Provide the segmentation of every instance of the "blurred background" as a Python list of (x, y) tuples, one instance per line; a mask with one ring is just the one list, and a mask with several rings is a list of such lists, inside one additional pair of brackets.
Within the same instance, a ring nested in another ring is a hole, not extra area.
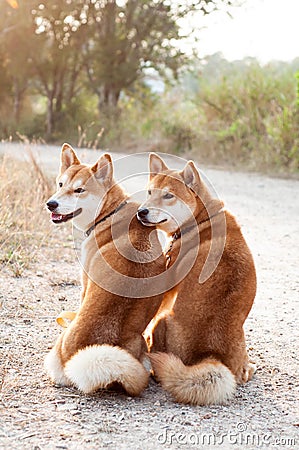
[(198, 162), (256, 170), (289, 173), (299, 171), (299, 54), (297, 50), (296, 19), (299, 8), (296, 0), (183, 0), (59, 0), (0, 0), (0, 140), (5, 141), (20, 141), (56, 143), (67, 141), (76, 147), (97, 148), (123, 152), (160, 151), (195, 158)]

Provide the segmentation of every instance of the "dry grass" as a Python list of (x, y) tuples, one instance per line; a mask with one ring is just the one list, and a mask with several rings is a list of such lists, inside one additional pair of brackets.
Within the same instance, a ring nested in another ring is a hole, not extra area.
[(0, 192), (0, 264), (10, 268), (15, 277), (21, 276), (23, 271), (35, 257), (36, 252), (40, 247), (49, 237), (49, 233), (45, 235), (45, 230), (50, 229), (45, 225), (49, 221), (47, 214), (43, 211), (44, 203), (50, 194), (53, 185), (48, 179), (42, 171), (32, 155), (31, 154), (29, 163), (22, 162), (10, 159), (7, 156), (0, 160), (0, 177), (1, 181)]

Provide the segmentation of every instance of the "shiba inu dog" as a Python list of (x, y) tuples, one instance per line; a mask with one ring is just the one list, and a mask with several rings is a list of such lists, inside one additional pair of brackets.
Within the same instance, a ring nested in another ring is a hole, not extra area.
[[(244, 383), (251, 379), (255, 368), (248, 360), (243, 329), (243, 325), (253, 303), (256, 291), (256, 275), (253, 259), (238, 225), (234, 217), (224, 209), (222, 201), (213, 198), (192, 161), (188, 162), (182, 171), (170, 170), (157, 154), (150, 154), (150, 173), (148, 198), (139, 209), (137, 216), (145, 228), (154, 226), (165, 231), (172, 240), (166, 255), (168, 259), (168, 271), (173, 279), (173, 289), (168, 291), (157, 315), (152, 337), (151, 361), (155, 375), (162, 385), (179, 402), (200, 405), (227, 403), (234, 394), (237, 383)], [(179, 273), (184, 269), (186, 274), (182, 279)]]
[(84, 232), (86, 237), (82, 245), (82, 260), (83, 268), (81, 304), (75, 318), (58, 339), (54, 347), (45, 359), (45, 368), (51, 379), (58, 384), (75, 386), (84, 393), (89, 393), (116, 383), (121, 385), (131, 395), (139, 395), (147, 384), (149, 375), (142, 363), (147, 349), (142, 333), (159, 308), (163, 295), (149, 288), (150, 279), (165, 272), (165, 261), (156, 233), (152, 233), (143, 227), (136, 217), (138, 205), (130, 201), (121, 187), (114, 182), (112, 161), (109, 154), (104, 154), (92, 167), (81, 163), (71, 146), (64, 144), (62, 148), (60, 173), (57, 179), (58, 191), (47, 201), (47, 206), (51, 213), (51, 219), (56, 225), (72, 219), (75, 226)]

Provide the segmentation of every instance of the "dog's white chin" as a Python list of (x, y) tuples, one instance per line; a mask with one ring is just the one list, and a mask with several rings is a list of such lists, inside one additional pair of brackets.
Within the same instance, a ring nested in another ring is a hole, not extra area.
[(89, 223), (91, 224), (85, 222), (84, 217), (83, 220), (79, 220), (82, 218), (77, 217), (77, 218), (73, 220), (73, 226), (78, 230), (82, 232), (83, 232), (87, 231), (92, 224), (93, 222)]

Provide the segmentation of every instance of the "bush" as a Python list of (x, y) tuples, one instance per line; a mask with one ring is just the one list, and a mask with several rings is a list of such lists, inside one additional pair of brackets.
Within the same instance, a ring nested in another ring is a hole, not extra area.
[[(233, 162), (240, 163), (254, 169), (279, 168), (290, 170), (298, 170), (298, 105), (296, 93), (297, 86), (294, 72), (289, 66), (277, 67), (270, 65), (261, 68), (256, 62), (252, 62), (247, 66), (237, 67), (232, 63), (229, 71), (223, 74), (222, 79), (199, 79), (199, 88), (195, 100), (197, 106), (202, 112), (206, 120), (198, 144), (197, 152), (202, 153), (217, 163)], [(205, 149), (205, 144), (208, 149), (208, 155)]]
[[(75, 146), (94, 148), (105, 148), (115, 151), (160, 151), (186, 155), (195, 158), (201, 162), (244, 167), (248, 169), (293, 172), (299, 171), (299, 58), (292, 63), (275, 63), (262, 67), (253, 59), (230, 63), (215, 54), (184, 77), (174, 86), (168, 86), (163, 94), (154, 93), (144, 83), (138, 82), (134, 87), (122, 94), (116, 111), (99, 114), (97, 107), (97, 97), (85, 90), (66, 108), (61, 111), (57, 127), (52, 137), (53, 142), (71, 141)], [(17, 136), (16, 130), (30, 137), (44, 136), (45, 120), (45, 111), (35, 115), (33, 106), (27, 99), (20, 124), (16, 127), (9, 115), (9, 108), (1, 107), (3, 118), (0, 127), (3, 137)], [(35, 99), (37, 105), (43, 104), (44, 99)]]

